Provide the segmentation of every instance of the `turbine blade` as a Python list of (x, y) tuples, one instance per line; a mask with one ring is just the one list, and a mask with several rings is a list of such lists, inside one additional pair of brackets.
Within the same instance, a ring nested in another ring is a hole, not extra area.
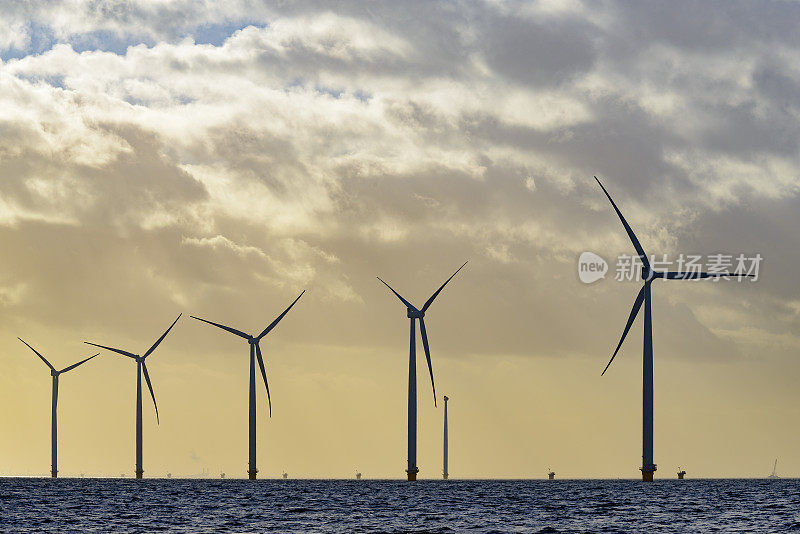
[(151, 354), (157, 347), (162, 341), (178, 321), (182, 315), (182, 312), (171, 325), (158, 339), (145, 353), (142, 358), (145, 358)]
[(407, 307), (413, 310), (418, 311), (416, 308), (405, 299), (390, 286), (384, 281), (379, 277), (376, 277), (394, 293)]
[(256, 339), (260, 340), (272, 330), (282, 319), (302, 296), (306, 292), (303, 290), (299, 296), (269, 325), (266, 327)]
[(99, 355), (99, 353), (96, 354), (81, 361), (72, 365), (67, 367), (60, 371), (60, 373), (64, 373), (73, 369), (77, 367), (95, 357)]
[(426, 356), (427, 362), (428, 367), (431, 379), (435, 406), (436, 406), (436, 398), (434, 378), (428, 340), (424, 320), (421, 316), (419, 319), (420, 323), (420, 328), (423, 345)]
[(641, 245), (630, 226), (605, 188), (595, 175), (595, 179), (602, 189), (611, 203), (614, 209), (618, 215), (633, 245), (640, 257), (643, 264), (648, 271), (650, 268), (649, 262), (645, 253)]
[(18, 339), (31, 349), (51, 370), (55, 371), (55, 369), (44, 356), (37, 351), (30, 345), (26, 342), (20, 338), (18, 336)]
[(154, 404), (155, 409), (157, 418), (157, 424), (160, 424), (158, 410), (156, 400), (151, 382), (147, 368), (145, 363), (143, 360), (142, 365), (143, 373)]
[(270, 419), (271, 417), (271, 400), (270, 393), (268, 385), (267, 377), (263, 360), (260, 347), (258, 343), (256, 343), (256, 353), (257, 359), (265, 385), (268, 398), (269, 409)]
[(644, 298), (645, 287), (643, 286), (637, 296), (630, 314), (626, 325), (619, 342), (610, 360), (601, 374), (601, 377), (610, 366), (618, 352), (624, 340), (642, 305)]
[(119, 349), (114, 348), (93, 343), (87, 342), (83, 342), (89, 345), (94, 346), (108, 350), (135, 359), (138, 357), (136, 355), (126, 351)]
[(195, 319), (217, 327), (227, 331), (241, 337), (245, 339), (250, 339), (250, 336), (241, 331), (218, 323), (213, 322), (194, 316), (189, 316)]
[(720, 273), (690, 272), (664, 272), (661, 277), (665, 279), (677, 280), (692, 279), (715, 278), (724, 276), (737, 277), (751, 277), (754, 275), (746, 274), (742, 274), (726, 272)]
[(424, 312), (428, 309), (438, 295), (452, 278), (468, 263), (464, 262), (461, 267), (442, 284), (439, 288), (426, 302), (421, 311)]

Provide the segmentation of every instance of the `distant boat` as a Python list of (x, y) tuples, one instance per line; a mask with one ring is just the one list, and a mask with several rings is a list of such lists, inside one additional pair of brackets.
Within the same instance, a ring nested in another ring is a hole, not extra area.
[(356, 474), (356, 480), (361, 480), (362, 476), (362, 473), (357, 471)]
[(772, 473), (767, 477), (770, 479), (777, 479), (781, 478), (777, 475), (776, 471), (777, 463), (777, 459), (775, 459), (775, 460)]
[(554, 480), (555, 478), (556, 473), (550, 469), (549, 470), (548, 475), (548, 479), (550, 480)]

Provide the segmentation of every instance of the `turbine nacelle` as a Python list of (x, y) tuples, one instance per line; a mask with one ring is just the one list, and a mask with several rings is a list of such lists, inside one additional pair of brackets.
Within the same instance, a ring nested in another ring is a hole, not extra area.
[[(641, 274), (642, 280), (646, 283), (651, 282), (656, 279), (666, 279), (668, 275), (668, 271), (658, 271), (643, 266)], [(684, 274), (686, 278), (692, 278), (692, 273), (686, 272)]]
[(425, 312), (411, 308), (407, 308), (407, 317), (411, 319), (419, 319), (424, 318), (425, 314)]
[(248, 344), (251, 345), (257, 345), (259, 341), (260, 340), (252, 336), (249, 336), (247, 339)]

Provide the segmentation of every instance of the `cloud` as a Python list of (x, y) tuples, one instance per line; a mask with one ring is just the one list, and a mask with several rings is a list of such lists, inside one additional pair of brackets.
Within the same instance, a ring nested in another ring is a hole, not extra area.
[[(321, 430), (342, 440), (342, 449), (373, 460), (375, 475), (395, 452), (376, 441), (403, 427), (384, 415), (405, 397), (407, 310), (377, 279), (379, 275), (412, 302), (422, 304), (463, 261), (470, 261), (425, 314), (438, 385), (459, 400), (459, 412), (489, 421), (525, 445), (542, 441), (524, 429), (548, 428), (556, 462), (568, 432), (595, 424), (587, 411), (601, 397), (619, 405), (617, 421), (639, 422), (641, 319), (635, 324), (610, 375), (598, 377), (617, 342), (639, 286), (607, 279), (588, 286), (579, 282), (575, 265), (581, 252), (592, 251), (607, 259), (634, 252), (613, 210), (591, 176), (601, 178), (650, 254), (762, 253), (762, 275), (756, 283), (659, 283), (653, 287), (654, 345), (658, 371), (656, 408), (682, 411), (725, 399), (737, 429), (752, 428), (754, 436), (775, 435), (795, 403), (800, 320), (795, 268), (799, 263), (800, 84), (797, 2), (537, 2), (324, 1), (49, 1), (0, 3), (0, 345), (31, 335), (37, 345), (81, 349), (83, 339), (144, 348), (182, 311), (258, 333), (306, 289), (304, 296), (264, 346), (274, 401), (282, 398), (269, 438), (275, 453), (331, 476), (349, 456), (296, 447), (298, 435), (311, 445)], [(195, 322), (182, 320), (154, 360), (160, 406), (181, 413), (147, 442), (166, 446), (147, 458), (168, 458), (171, 471), (194, 473), (184, 441), (204, 444), (197, 457), (226, 458), (245, 423), (240, 394), (246, 378), (246, 347)], [(8, 434), (7, 459), (30, 451), (29, 465), (38, 463), (35, 416), (22, 412), (8, 424), (28, 430)], [(567, 458), (605, 477), (617, 472), (616, 444)], [(13, 385), (29, 362), (4, 349), (7, 401), (23, 407), (30, 390)], [(118, 401), (115, 362), (98, 358), (98, 375), (84, 388)], [(543, 419), (541, 410), (527, 410), (528, 423), (495, 421), (505, 405), (544, 406), (558, 405), (558, 418)], [(130, 435), (114, 407), (102, 434), (112, 440)], [(497, 464), (462, 459), (461, 465), (480, 465), (476, 476), (497, 475)], [(474, 458), (499, 458), (478, 441), (463, 450)], [(674, 440), (687, 430), (658, 415), (665, 435)], [(517, 466), (532, 454), (528, 446), (503, 460)], [(88, 397), (85, 414), (113, 409)], [(92, 453), (84, 461), (119, 463), (113, 456)], [(244, 472), (235, 451), (226, 470)]]
[[(736, 221), (751, 202), (796, 204), (798, 191), (797, 122), (797, 39), (783, 29), (795, 6), (772, 6), (767, 17), (777, 32), (765, 32), (766, 22), (751, 25), (744, 4), (724, 15), (700, 5), (686, 10), (572, 2), (566, 4), (468, 3), (436, 7), (424, 1), (402, 10), (389, 3), (340, 3), (335, 12), (309, 1), (274, 8), (243, 1), (230, 4), (74, 2), (69, 10), (59, 4), (6, 6), (0, 46), (11, 51), (0, 72), (0, 216), (5, 244), (20, 244), (29, 233), (55, 249), (31, 254), (61, 264), (72, 250), (84, 255), (73, 268), (91, 269), (93, 255), (115, 250), (120, 259), (102, 259), (103, 269), (128, 273), (128, 288), (106, 290), (133, 299), (135, 286), (152, 286), (151, 305), (164, 292), (182, 306), (203, 306), (249, 295), (284, 299), (301, 287), (315, 287), (324, 301), (343, 301), (353, 313), (365, 313), (375, 274), (408, 271), (433, 283), (463, 257), (478, 258), (488, 286), (498, 285), (497, 297), (477, 292), (487, 313), (517, 315), (538, 307), (556, 310), (538, 333), (537, 348), (504, 335), (480, 349), (492, 352), (565, 353), (556, 317), (567, 317), (568, 303), (545, 287), (565, 281), (580, 251), (631, 252), (629, 244), (590, 176), (600, 175), (651, 252), (714, 250), (718, 242), (734, 247), (736, 234), (716, 221)], [(4, 266), (9, 277), (18, 276), (39, 305), (54, 279), (20, 261)], [(710, 348), (715, 338), (708, 319), (684, 314)], [(54, 293), (65, 298), (94, 283), (77, 274), (72, 289)], [(721, 295), (681, 296), (688, 309)], [(319, 334), (332, 342), (346, 344), (344, 331)], [(572, 288), (575, 306), (594, 297)], [(697, 21), (706, 21), (711, 31), (695, 36)], [(591, 343), (575, 340), (569, 351), (587, 350)], [(779, 221), (763, 221), (763, 231), (774, 231)], [(518, 294), (522, 285), (545, 300)], [(179, 25), (163, 22), (180, 11)], [(508, 310), (499, 297), (520, 303)], [(718, 231), (698, 232), (702, 223)], [(719, 352), (729, 348), (717, 337)]]
[(187, 237), (183, 237), (180, 244), (199, 247), (209, 247), (214, 250), (220, 249), (226, 249), (231, 251), (240, 256), (245, 257), (252, 254), (262, 258), (266, 258), (266, 254), (260, 249), (256, 247), (244, 245), (240, 245), (232, 241), (221, 235), (217, 235), (211, 238), (205, 237), (201, 238)]

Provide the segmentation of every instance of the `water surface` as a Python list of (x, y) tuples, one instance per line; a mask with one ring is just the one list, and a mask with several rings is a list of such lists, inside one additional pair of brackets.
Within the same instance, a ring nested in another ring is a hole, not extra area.
[(800, 480), (663, 480), (648, 484), (631, 480), (541, 480), (493, 481), (465, 480), (404, 482), (381, 480), (216, 480), (46, 479), (0, 478), (0, 532), (266, 532), (529, 532), (784, 532), (800, 530)]

